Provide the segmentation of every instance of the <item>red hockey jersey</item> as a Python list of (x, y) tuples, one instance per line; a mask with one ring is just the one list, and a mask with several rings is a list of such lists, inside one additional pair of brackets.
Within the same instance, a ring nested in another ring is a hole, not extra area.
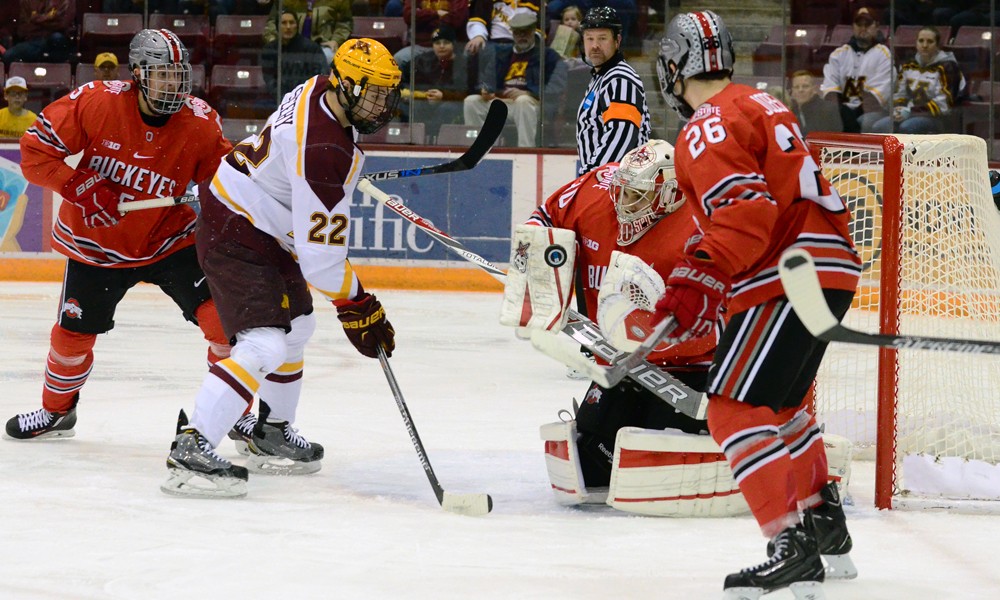
[[(685, 243), (696, 232), (695, 209), (688, 200), (674, 212), (662, 218), (638, 240), (626, 246), (620, 246), (617, 242), (619, 227), (613, 201), (608, 191), (612, 174), (618, 169), (618, 163), (610, 163), (585, 174), (558, 190), (533, 212), (527, 222), (539, 225), (574, 230), (577, 235), (577, 268), (586, 275), (583, 284), (589, 317), (595, 321), (599, 288), (610, 263), (612, 252), (616, 250), (637, 256), (656, 270), (665, 280), (676, 262), (683, 258)], [(715, 348), (716, 336), (709, 336), (650, 353), (649, 361), (669, 366), (708, 365)]]
[[(190, 181), (199, 182), (211, 177), (231, 146), (222, 133), (218, 115), (202, 100), (190, 96), (180, 111), (170, 117), (163, 126), (149, 126), (142, 120), (138, 106), (138, 90), (130, 81), (96, 81), (84, 85), (46, 107), (35, 123), (21, 139), (22, 170), (26, 179), (58, 193), (75, 171), (64, 162), (67, 157), (83, 152), (78, 167), (94, 169), (120, 189), (123, 201), (182, 195)], [(71, 259), (101, 267), (135, 267), (150, 263), (194, 243), (195, 213), (188, 205), (130, 212), (113, 227), (89, 228), (84, 225), (80, 209), (63, 201), (53, 230), (54, 248)]]
[(732, 278), (732, 290), (727, 307), (731, 315), (783, 294), (776, 267), (781, 253), (789, 247), (803, 248), (813, 255), (823, 288), (855, 290), (860, 273), (860, 262), (848, 230), (849, 214), (842, 199), (822, 174), (810, 154), (793, 113), (774, 97), (744, 85), (730, 84), (700, 107), (681, 131), (676, 144), (675, 161), (679, 187), (697, 215), (704, 236), (697, 248), (705, 251), (722, 271)]

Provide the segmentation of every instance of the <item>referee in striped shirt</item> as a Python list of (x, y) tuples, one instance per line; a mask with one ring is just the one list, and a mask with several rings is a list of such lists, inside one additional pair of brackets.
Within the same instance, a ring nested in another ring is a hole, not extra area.
[(588, 10), (580, 25), (585, 61), (592, 66), (592, 80), (578, 111), (576, 128), (578, 155), (577, 172), (578, 176), (607, 163), (620, 161), (627, 152), (649, 141), (651, 130), (643, 83), (633, 68), (626, 62), (620, 50), (622, 26), (619, 16), (613, 8), (601, 6)]

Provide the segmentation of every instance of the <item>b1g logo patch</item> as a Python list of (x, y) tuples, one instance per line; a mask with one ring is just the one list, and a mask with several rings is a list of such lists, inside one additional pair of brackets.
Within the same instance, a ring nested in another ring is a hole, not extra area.
[(567, 260), (567, 254), (566, 250), (563, 246), (556, 244), (552, 244), (546, 248), (543, 256), (546, 264), (551, 267), (558, 268), (564, 265)]
[(62, 309), (63, 314), (68, 318), (77, 319), (82, 319), (82, 309), (77, 300), (70, 298), (64, 302)]

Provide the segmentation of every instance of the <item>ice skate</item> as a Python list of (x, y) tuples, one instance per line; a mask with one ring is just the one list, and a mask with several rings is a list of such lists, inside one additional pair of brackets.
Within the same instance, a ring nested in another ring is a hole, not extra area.
[(847, 526), (839, 491), (835, 482), (830, 482), (820, 492), (823, 502), (819, 505), (804, 512), (804, 526), (816, 538), (821, 555), (827, 565), (825, 577), (836, 579), (854, 579), (859, 574), (849, 555), (853, 544)]
[(314, 473), (320, 470), (324, 451), (320, 444), (308, 442), (301, 434), (286, 421), (275, 422), (268, 419), (270, 407), (262, 400), (260, 404), (260, 417), (253, 428), (251, 438), (247, 443), (248, 456), (247, 466), (250, 471), (257, 473), (279, 475), (298, 475)]
[(823, 563), (820, 557), (816, 540), (803, 526), (798, 525), (784, 530), (773, 539), (774, 550), (769, 559), (761, 564), (727, 576), (724, 585), (724, 593), (723, 600), (757, 600), (763, 595), (786, 587), (790, 589), (797, 600), (825, 600), (822, 585), (825, 573)]
[(257, 422), (257, 416), (251, 412), (242, 416), (233, 427), (228, 434), (228, 438), (234, 441), (235, 448), (240, 455), (245, 456), (250, 456), (248, 445), (252, 440), (253, 432)]
[(189, 427), (186, 415), (182, 409), (178, 419), (177, 434), (166, 462), (170, 474), (167, 481), (161, 484), (161, 490), (167, 494), (191, 497), (212, 497), (229, 498), (246, 496), (247, 490), (248, 472), (246, 468), (234, 465), (229, 461), (217, 454), (212, 446), (204, 436), (194, 428)]
[(76, 404), (79, 398), (78, 393), (74, 398), (72, 407), (64, 412), (50, 412), (43, 408), (27, 413), (18, 414), (7, 421), (3, 438), (16, 441), (53, 438), (66, 438), (75, 436), (74, 428), (76, 421)]

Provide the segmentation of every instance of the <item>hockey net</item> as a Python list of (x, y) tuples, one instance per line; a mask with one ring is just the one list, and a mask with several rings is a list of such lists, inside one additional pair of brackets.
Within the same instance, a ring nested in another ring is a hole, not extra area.
[[(868, 332), (1000, 340), (1000, 218), (991, 196), (984, 140), (969, 136), (868, 136), (844, 134), (819, 134), (808, 138), (823, 171), (853, 212), (851, 232), (864, 264), (861, 284), (844, 325)], [(858, 455), (876, 459), (876, 505), (881, 508), (951, 504), (943, 500), (1000, 500), (1000, 387), (1000, 358), (932, 351), (883, 349), (832, 343), (817, 378), (817, 413), (827, 430), (853, 440)]]

